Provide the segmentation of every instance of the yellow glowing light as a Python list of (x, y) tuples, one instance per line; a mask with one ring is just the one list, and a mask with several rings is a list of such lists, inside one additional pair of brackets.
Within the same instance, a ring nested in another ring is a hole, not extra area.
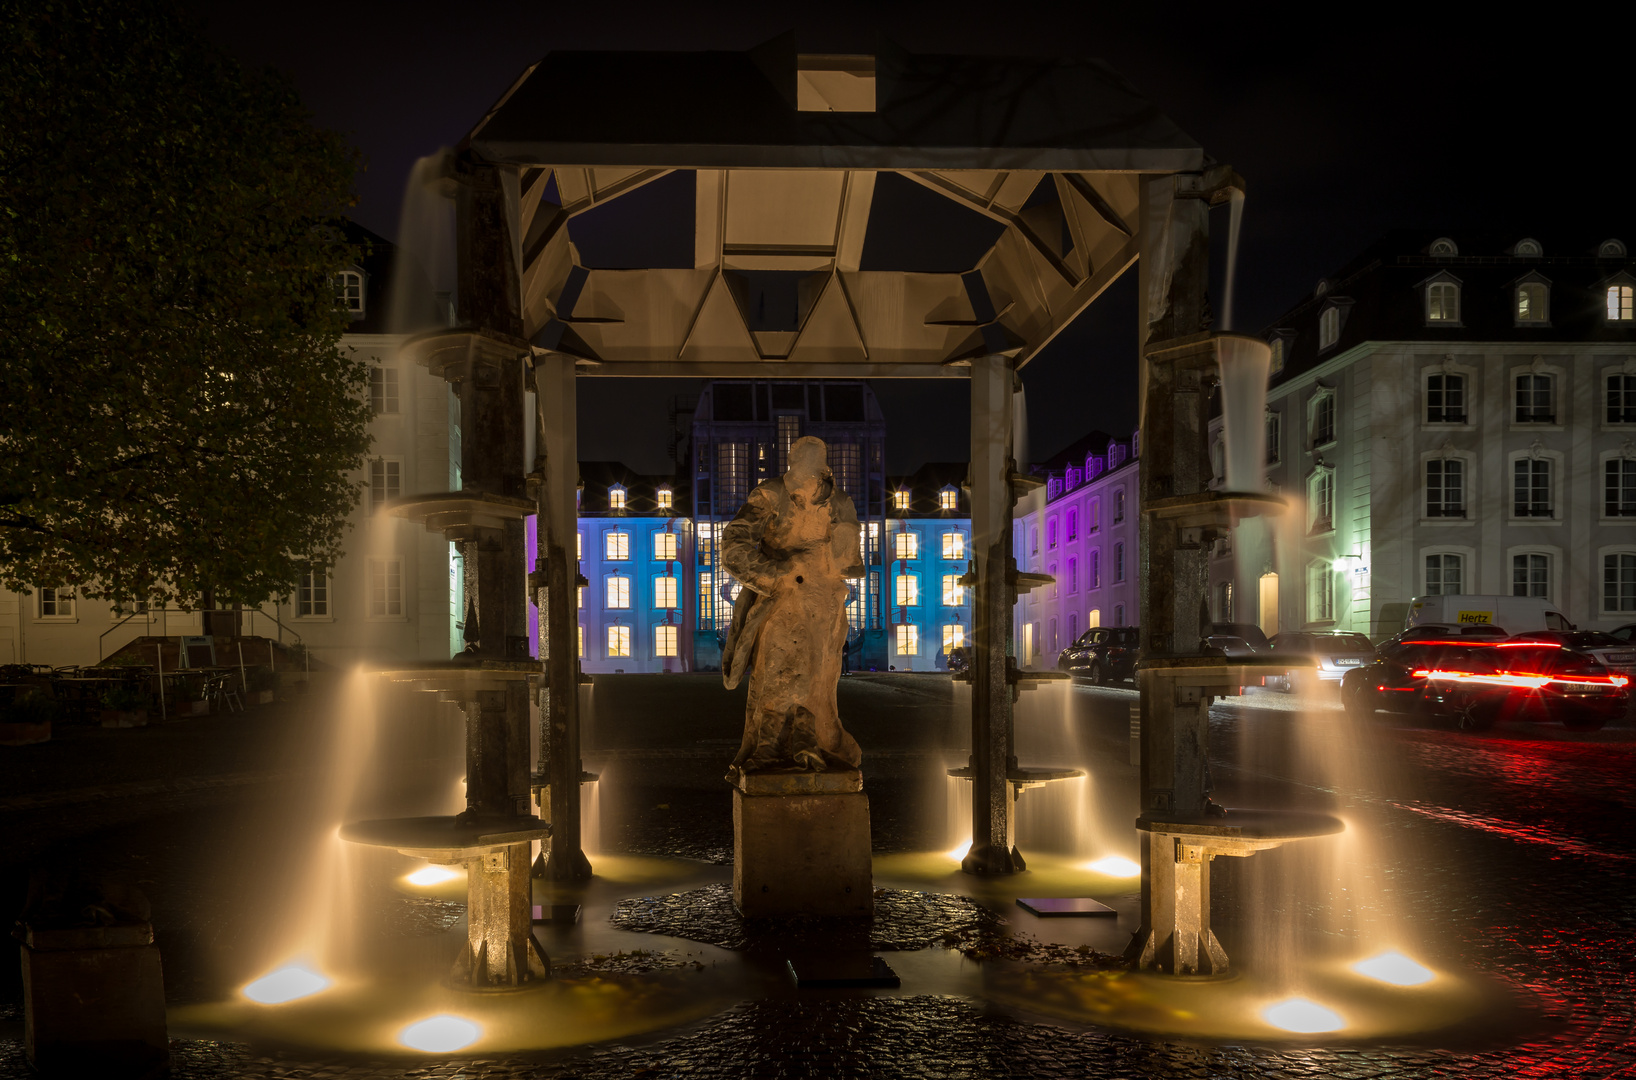
[(951, 849), (947, 853), (948, 857), (957, 862), (963, 862), (965, 857), (969, 852), (971, 846), (969, 842)]
[(406, 876), (406, 880), (410, 883), (419, 886), (430, 886), (440, 884), (454, 879), (460, 876), (459, 872), (446, 866), (432, 864), (426, 866), (419, 870)]
[(310, 996), (331, 986), (331, 980), (307, 968), (297, 965), (289, 965), (273, 971), (243, 987), (243, 994), (253, 1001), (263, 1004), (279, 1004)]
[(1433, 972), (1412, 959), (1397, 951), (1388, 951), (1353, 964), (1351, 969), (1358, 974), (1395, 986), (1417, 986), (1429, 982), (1435, 977)]
[(465, 1048), (478, 1039), (482, 1033), (481, 1028), (472, 1021), (447, 1014), (440, 1014), (410, 1025), (399, 1032), (399, 1042), (410, 1048), (426, 1052), (452, 1052)]
[(1085, 869), (1108, 876), (1126, 878), (1139, 876), (1141, 871), (1138, 863), (1120, 856), (1108, 856), (1086, 864)]
[(1286, 1031), (1303, 1034), (1330, 1032), (1342, 1029), (1346, 1025), (1338, 1014), (1307, 999), (1293, 997), (1268, 1006), (1260, 1012), (1262, 1019), (1274, 1026)]

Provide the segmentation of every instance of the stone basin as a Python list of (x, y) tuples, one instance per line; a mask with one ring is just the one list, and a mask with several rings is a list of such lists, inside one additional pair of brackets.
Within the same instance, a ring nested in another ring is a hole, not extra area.
[(464, 822), (454, 816), (365, 820), (345, 825), (339, 830), (342, 840), (362, 845), (397, 849), (403, 854), (437, 863), (452, 863), (474, 858), (512, 845), (547, 838), (551, 832), (551, 825), (535, 817), (495, 818)]

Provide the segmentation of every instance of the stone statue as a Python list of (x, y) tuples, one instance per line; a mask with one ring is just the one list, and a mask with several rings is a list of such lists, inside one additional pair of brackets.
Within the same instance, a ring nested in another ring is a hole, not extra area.
[(834, 484), (823, 440), (805, 436), (791, 446), (788, 473), (760, 484), (721, 534), (721, 565), (742, 584), (723, 651), (723, 681), (729, 689), (736, 687), (749, 669), (750, 681), (743, 742), (727, 778), (762, 772), (856, 770), (861, 762), (861, 748), (840, 724), (836, 694), (848, 627), (846, 578), (863, 576), (859, 523), (851, 498)]

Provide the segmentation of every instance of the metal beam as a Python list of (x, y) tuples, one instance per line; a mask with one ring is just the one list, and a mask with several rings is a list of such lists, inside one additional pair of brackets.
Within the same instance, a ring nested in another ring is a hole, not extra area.
[(579, 377), (694, 378), (771, 378), (806, 379), (813, 378), (967, 379), (971, 370), (969, 366), (919, 363), (811, 363), (765, 360), (738, 362), (608, 362), (583, 364), (576, 370)]
[(1042, 339), (1027, 346), (1017, 356), (1016, 365), (1019, 370), (1031, 360), (1137, 261), (1140, 251), (1140, 236), (1130, 238), (1114, 257), (1092, 272), (1075, 290), (1065, 309), (1052, 322), (1052, 328)]

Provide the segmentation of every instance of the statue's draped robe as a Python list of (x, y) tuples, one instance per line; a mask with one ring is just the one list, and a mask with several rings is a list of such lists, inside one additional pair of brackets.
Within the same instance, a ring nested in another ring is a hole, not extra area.
[(811, 503), (787, 491), (782, 477), (762, 482), (722, 533), (721, 565), (743, 585), (724, 647), (722, 669), (725, 686), (735, 688), (747, 671), (751, 672), (743, 743), (733, 765), (745, 772), (793, 769), (820, 771), (858, 768), (862, 751), (839, 722), (836, 694), (847, 630), (847, 578), (863, 576), (857, 516), (850, 498), (826, 475)]

